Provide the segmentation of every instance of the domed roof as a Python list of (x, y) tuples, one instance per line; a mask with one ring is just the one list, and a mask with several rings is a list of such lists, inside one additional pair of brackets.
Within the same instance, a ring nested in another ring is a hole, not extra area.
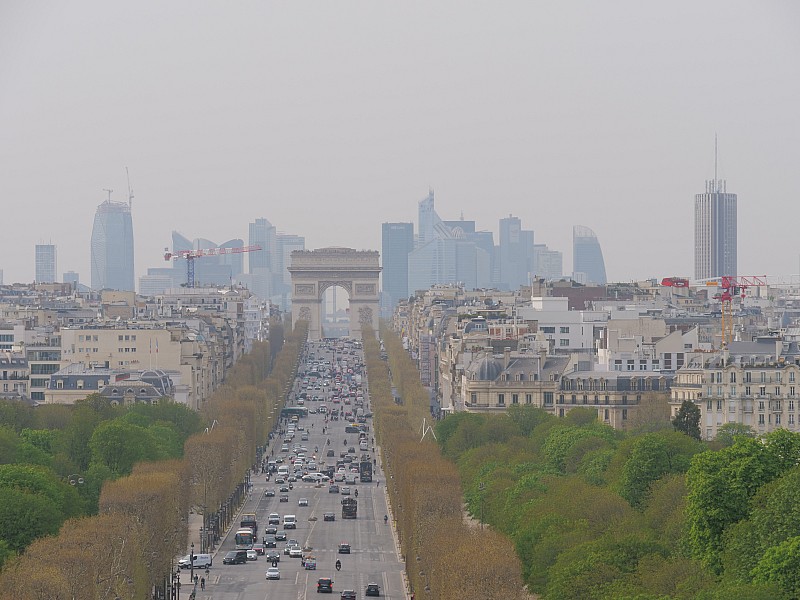
[(502, 361), (494, 358), (493, 356), (488, 355), (474, 362), (470, 370), (475, 374), (474, 380), (493, 381), (499, 377), (503, 370), (503, 366)]

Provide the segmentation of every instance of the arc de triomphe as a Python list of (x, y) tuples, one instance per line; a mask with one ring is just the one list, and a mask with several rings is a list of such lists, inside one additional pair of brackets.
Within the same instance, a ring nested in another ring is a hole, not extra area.
[(359, 251), (348, 248), (330, 247), (314, 250), (300, 250), (291, 252), (291, 265), (288, 269), (291, 275), (292, 295), (292, 323), (302, 320), (309, 321), (308, 340), (318, 340), (322, 338), (321, 313), (325, 290), (334, 286), (342, 287), (349, 295), (350, 336), (356, 338), (361, 337), (361, 326), (365, 323), (371, 325), (377, 335), (379, 312), (379, 251)]

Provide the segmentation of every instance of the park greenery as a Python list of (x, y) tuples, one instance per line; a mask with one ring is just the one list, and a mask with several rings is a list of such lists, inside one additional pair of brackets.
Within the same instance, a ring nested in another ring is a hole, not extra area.
[[(535, 407), (515, 405), (499, 415), (461, 413), (446, 417), (435, 426), (438, 446), (421, 437), (420, 425), (427, 414), (428, 393), (420, 389), (418, 373), (395, 335), (387, 329), (381, 332), (389, 358), (392, 380), (404, 405), (388, 407), (387, 420), (379, 420), (382, 445), (391, 470), (390, 492), (406, 554), (421, 561), (406, 560), (415, 590), (426, 584), (437, 598), (471, 597), (448, 594), (447, 587), (466, 577), (485, 598), (524, 597), (507, 588), (495, 593), (495, 585), (514, 580), (516, 567), (529, 593), (543, 599), (652, 600), (797, 599), (800, 591), (800, 435), (782, 429), (758, 438), (750, 427), (727, 423), (713, 442), (700, 442), (695, 406), (684, 406), (672, 423), (659, 410), (649, 410), (628, 432), (617, 431), (597, 421), (595, 411), (577, 407), (561, 419)], [(462, 499), (470, 516), (487, 524), (486, 529), (465, 532), (460, 514)], [(372, 353), (371, 391), (377, 377), (388, 387)], [(509, 556), (495, 564), (495, 548)], [(513, 561), (508, 543), (516, 549)]]
[(272, 321), (269, 341), (258, 343), (228, 371), (224, 382), (197, 413), (167, 399), (155, 405), (112, 406), (100, 395), (92, 395), (72, 406), (40, 406), (33, 409), (17, 403), (0, 403), (0, 561), (4, 562), (0, 577), (3, 598), (18, 600), (45, 599), (95, 599), (146, 600), (173, 568), (172, 560), (187, 550), (187, 516), (191, 510), (217, 510), (241, 484), (256, 458), (256, 447), (264, 445), (277, 420), (307, 335), (304, 326), (285, 333), (282, 322)]

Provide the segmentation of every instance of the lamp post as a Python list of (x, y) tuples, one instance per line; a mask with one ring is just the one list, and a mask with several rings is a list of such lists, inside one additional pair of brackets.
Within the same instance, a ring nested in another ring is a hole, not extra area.
[(192, 542), (190, 546), (190, 582), (194, 582), (194, 572), (193, 574), (195, 557), (194, 552), (194, 543)]
[(180, 596), (180, 589), (181, 585), (180, 576), (180, 569), (177, 569), (173, 577), (173, 596), (174, 600), (179, 600)]
[(483, 509), (485, 489), (485, 485), (484, 481), (479, 483), (480, 499), (480, 526), (483, 531), (484, 526), (483, 515)]

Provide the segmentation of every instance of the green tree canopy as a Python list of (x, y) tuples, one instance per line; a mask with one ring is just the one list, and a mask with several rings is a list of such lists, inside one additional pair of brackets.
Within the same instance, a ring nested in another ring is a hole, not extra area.
[(684, 400), (675, 417), (672, 422), (674, 429), (698, 440), (702, 439), (699, 425), (701, 412), (699, 408), (690, 400)]

